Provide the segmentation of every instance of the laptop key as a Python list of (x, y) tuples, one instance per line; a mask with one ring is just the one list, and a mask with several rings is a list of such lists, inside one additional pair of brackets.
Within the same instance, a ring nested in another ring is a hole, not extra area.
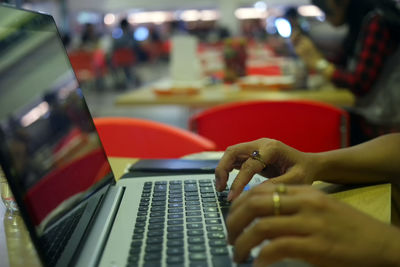
[(188, 238), (188, 243), (191, 244), (204, 244), (205, 240), (204, 237), (200, 236), (195, 236), (197, 237), (193, 237), (189, 239)]
[(222, 239), (217, 239), (213, 240), (210, 240), (209, 242), (209, 246), (212, 247), (223, 247), (227, 246), (227, 244), (226, 240)]
[(154, 244), (150, 246), (145, 247), (147, 248), (145, 249), (146, 253), (157, 252), (161, 252), (163, 247), (161, 243), (161, 245), (159, 244)]
[(129, 255), (139, 255), (141, 251), (141, 247), (132, 247), (129, 251)]
[(163, 222), (165, 221), (164, 217), (152, 217), (154, 218), (150, 218), (149, 221), (150, 225), (152, 223), (158, 223)]
[(147, 231), (147, 236), (150, 237), (158, 237), (163, 236), (164, 232), (163, 230), (152, 230), (148, 232)]
[(168, 219), (179, 219), (183, 218), (183, 214), (181, 213), (173, 213), (168, 215)]
[(178, 225), (176, 226), (168, 226), (167, 228), (167, 232), (183, 232), (184, 228), (183, 225)]
[(153, 230), (162, 229), (164, 228), (164, 224), (160, 223), (156, 224), (149, 224), (148, 227), (149, 230)]
[(158, 252), (154, 253), (146, 253), (144, 257), (144, 260), (147, 261), (160, 261), (161, 259), (161, 254), (162, 256), (161, 252)]
[(229, 253), (228, 254), (228, 249), (225, 247), (213, 247), (215, 248), (211, 248), (210, 251), (212, 255), (228, 255)]
[(138, 263), (139, 259), (139, 256), (137, 255), (129, 255), (127, 262), (128, 260), (128, 264), (137, 263)]
[(217, 204), (216, 203), (206, 202), (204, 204), (203, 202), (203, 207), (217, 207)]
[(181, 219), (177, 219), (179, 220), (168, 220), (167, 224), (170, 225), (174, 225), (183, 224), (184, 221)]
[(189, 266), (190, 267), (209, 267), (208, 264), (208, 262), (206, 261), (200, 261), (196, 262), (191, 262)]
[(202, 219), (202, 217), (187, 217), (186, 220), (187, 223), (200, 222), (204, 221)]
[(184, 236), (183, 232), (170, 232), (168, 233), (167, 234), (167, 239), (183, 239), (184, 237)]
[(190, 216), (188, 217), (193, 216), (200, 216), (203, 214), (199, 211), (189, 211), (191, 212), (186, 212), (186, 216)]
[(201, 223), (188, 223), (187, 225), (187, 229), (201, 229), (203, 228), (203, 224)]
[(209, 225), (211, 226), (207, 226), (206, 229), (206, 230), (210, 232), (214, 231), (218, 231), (219, 232), (223, 231), (223, 229), (222, 225)]
[(209, 232), (207, 235), (210, 240), (213, 239), (225, 239), (225, 234), (222, 232)]
[[(167, 263), (170, 264), (179, 264), (184, 262), (184, 258), (183, 256), (179, 256), (176, 255), (172, 256), (168, 256), (167, 259)], [(175, 266), (177, 265), (172, 265)]]
[(150, 215), (150, 217), (164, 217), (165, 216), (165, 212), (151, 212)]
[(203, 230), (197, 229), (195, 230), (189, 230), (188, 229), (187, 234), (189, 237), (196, 236), (203, 236), (204, 232)]
[(142, 240), (144, 238), (144, 234), (142, 233), (135, 233), (134, 235), (133, 233), (132, 239), (137, 239)]
[(206, 246), (204, 245), (190, 245), (189, 247), (189, 251), (192, 252), (205, 252), (206, 250)]
[(183, 247), (171, 247), (173, 248), (168, 248), (167, 251), (167, 255), (182, 255), (183, 257), (184, 251)]
[(169, 203), (168, 206), (170, 208), (176, 208), (181, 207), (184, 205), (181, 203)]
[(227, 255), (223, 255), (225, 256), (213, 256), (212, 259), (212, 263), (214, 267), (219, 267), (221, 266), (228, 267), (232, 266), (232, 262), (231, 258)]
[(207, 225), (212, 224), (221, 224), (221, 220), (219, 219), (208, 219), (206, 220), (205, 220)]
[(172, 240), (167, 240), (167, 247), (182, 247), (184, 246), (184, 242), (183, 239), (170, 239)]
[[(197, 253), (192, 253), (189, 255), (189, 259), (192, 261), (204, 261), (208, 258), (207, 257), (206, 253), (199, 252)], [(221, 265), (219, 266), (223, 266), (225, 265)]]
[(147, 245), (152, 244), (150, 245), (155, 244), (159, 244), (163, 242), (163, 237), (148, 237), (146, 241), (146, 242)]

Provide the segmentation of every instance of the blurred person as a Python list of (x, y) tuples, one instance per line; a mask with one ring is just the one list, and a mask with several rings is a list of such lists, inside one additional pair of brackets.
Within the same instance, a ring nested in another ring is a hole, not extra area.
[(118, 88), (123, 89), (127, 88), (128, 84), (133, 83), (139, 83), (139, 79), (134, 72), (133, 65), (136, 60), (136, 52), (139, 48), (137, 43), (134, 38), (134, 35), (128, 20), (125, 18), (120, 21), (119, 27), (116, 31), (118, 34), (113, 35), (113, 41), (111, 55), (111, 65), (113, 69), (114, 78), (116, 81)]
[(309, 38), (297, 30), (292, 34), (292, 39), (296, 52), (303, 60), (309, 69), (319, 72), (328, 80), (332, 81), (336, 86), (350, 89), (356, 95), (356, 106), (350, 110), (351, 118), (351, 144), (358, 144), (387, 132), (396, 132), (400, 130), (400, 69), (400, 52), (399, 45), (400, 13), (395, 2), (390, 0), (315, 0), (311, 2), (319, 7), (325, 12), (327, 21), (336, 27), (344, 25), (348, 26), (348, 33), (342, 45), (342, 54), (338, 59), (336, 64), (327, 61), (318, 50)]
[(86, 23), (84, 26), (83, 31), (81, 36), (81, 40), (80, 47), (83, 49), (90, 50), (94, 50), (98, 48), (99, 44), (100, 37), (98, 33), (96, 32), (95, 25), (91, 23)]
[(296, 7), (291, 6), (285, 10), (284, 17), (288, 20), (291, 25), (293, 31), (300, 32), (303, 34), (308, 35), (308, 28), (309, 28), (307, 23), (304, 19), (298, 12)]
[[(216, 186), (218, 191), (222, 191), (226, 185), (229, 172), (235, 168), (240, 170), (230, 189), (228, 200), (233, 201), (226, 223), (228, 232), (228, 240), (235, 248), (234, 260), (238, 262), (246, 261), (251, 250), (269, 239), (269, 244), (263, 246), (254, 262), (254, 266), (265, 266), (287, 258), (299, 259), (317, 266), (400, 266), (400, 242), (400, 232), (398, 228), (379, 221), (339, 201), (308, 185), (316, 181), (345, 184), (384, 183), (390, 182), (400, 184), (400, 133), (385, 135), (359, 145), (342, 149), (319, 153), (303, 153), (278, 141), (265, 138), (232, 146), (226, 150), (216, 169)], [(241, 194), (244, 187), (256, 173), (269, 177), (267, 181)]]

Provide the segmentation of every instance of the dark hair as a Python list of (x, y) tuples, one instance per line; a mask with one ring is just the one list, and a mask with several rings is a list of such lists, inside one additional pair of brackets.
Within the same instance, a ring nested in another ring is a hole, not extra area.
[(127, 19), (125, 18), (121, 20), (120, 23), (120, 27), (123, 29), (125, 29), (129, 27), (129, 23)]

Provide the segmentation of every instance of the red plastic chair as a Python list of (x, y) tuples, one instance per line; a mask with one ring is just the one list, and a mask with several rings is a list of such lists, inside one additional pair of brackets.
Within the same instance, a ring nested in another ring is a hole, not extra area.
[(215, 150), (216, 146), (212, 141), (185, 130), (157, 122), (142, 119), (118, 117), (105, 117), (101, 118), (95, 118), (94, 122), (107, 155), (113, 157), (153, 158), (177, 158), (189, 154), (198, 152)]
[(348, 134), (348, 115), (346, 111), (330, 105), (318, 102), (304, 101), (253, 101), (249, 102), (240, 102), (218, 106), (211, 108), (191, 117), (189, 126), (191, 130), (215, 142), (218, 150), (224, 150), (229, 146), (239, 143), (255, 140), (264, 137), (275, 139), (283, 142), (299, 150), (307, 152), (318, 152), (341, 148), (347, 146), (349, 141)]
[(104, 53), (100, 50), (91, 51), (81, 50), (73, 51), (68, 53), (69, 60), (79, 81), (82, 82), (88, 81), (104, 76), (107, 72)]
[(134, 65), (136, 61), (136, 58), (132, 48), (119, 48), (114, 51), (112, 57), (112, 63), (114, 67), (130, 67)]

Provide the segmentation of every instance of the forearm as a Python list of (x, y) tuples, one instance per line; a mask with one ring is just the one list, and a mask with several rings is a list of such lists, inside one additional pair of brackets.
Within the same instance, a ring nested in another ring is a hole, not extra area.
[(347, 148), (326, 152), (311, 154), (316, 167), (316, 171), (314, 180), (319, 180), (327, 182), (348, 184), (378, 182), (400, 182), (400, 134), (391, 134), (380, 137), (359, 145)]

